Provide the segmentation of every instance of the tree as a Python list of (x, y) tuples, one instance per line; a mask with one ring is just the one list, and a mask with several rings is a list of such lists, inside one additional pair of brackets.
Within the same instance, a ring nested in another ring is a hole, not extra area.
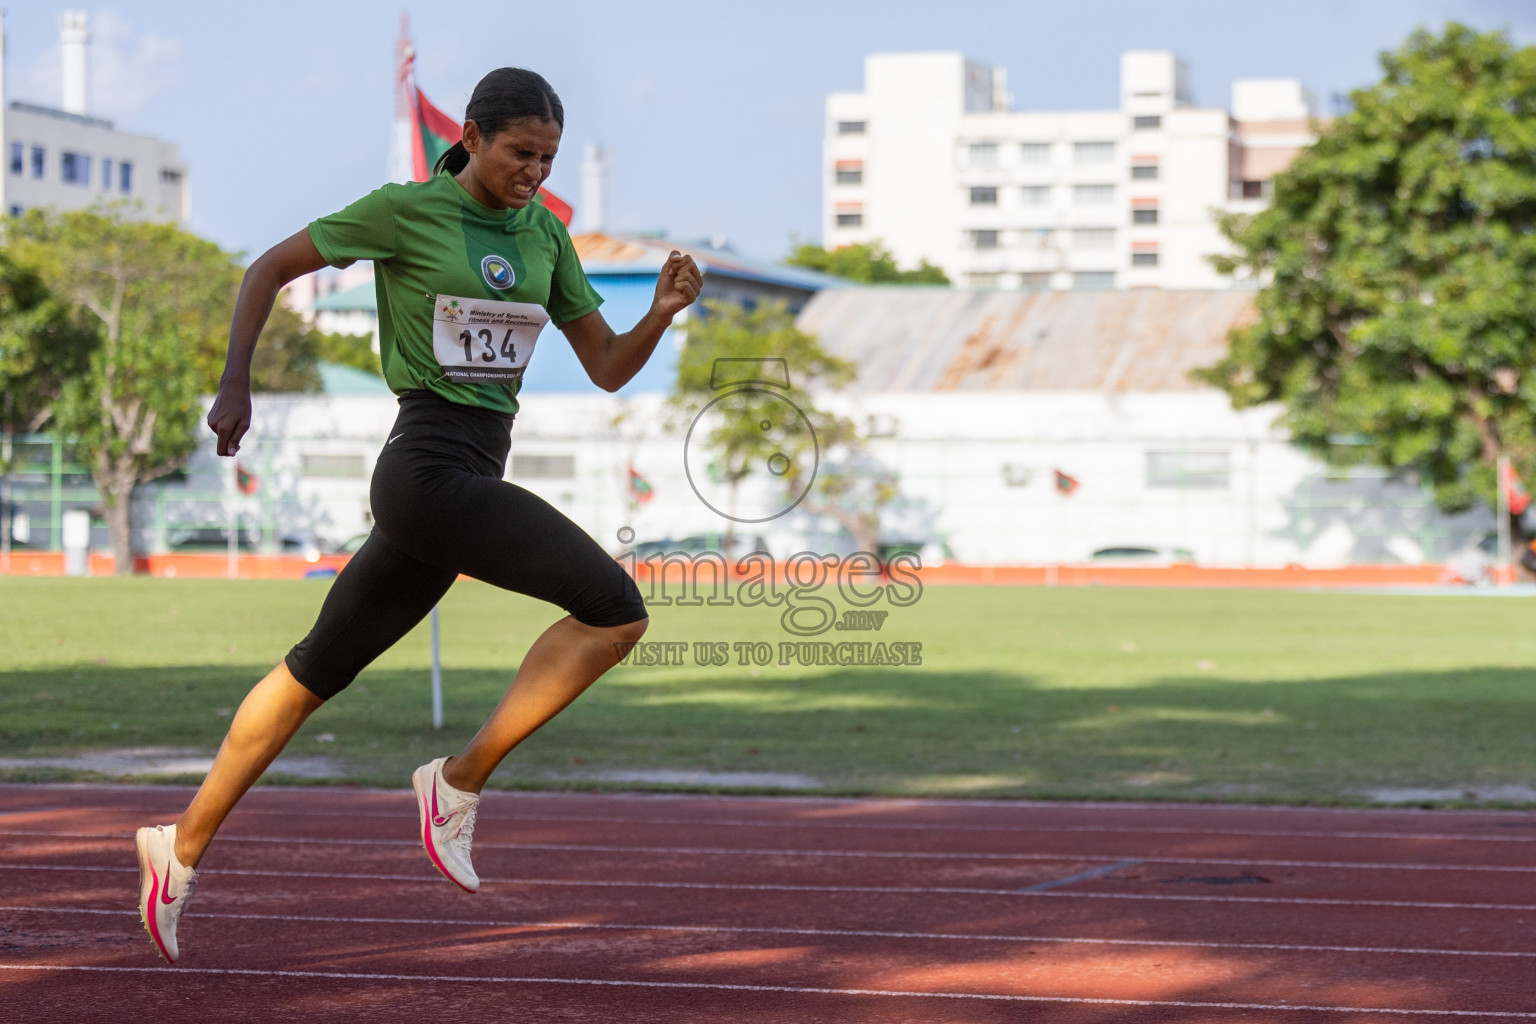
[(118, 574), (134, 571), (132, 500), (139, 485), (180, 468), (195, 446), (195, 434), (202, 417), (198, 396), (209, 388), (208, 369), (221, 354), (239, 271), (232, 258), (213, 244), (168, 224), (125, 220), (117, 210), (78, 211), (52, 215), (33, 210), (10, 222), (8, 242), (16, 261), (33, 268), (55, 297), (94, 319), (97, 339), (84, 371), (66, 380), (52, 409), (55, 429), (76, 439), (105, 506)]
[(374, 352), (369, 337), (346, 334), (330, 334), (313, 331), (317, 347), (317, 358), (321, 362), (347, 366), (368, 372), (382, 379), (383, 374), (379, 355)]
[[(814, 406), (807, 391), (815, 387), (838, 388), (853, 381), (857, 366), (827, 352), (813, 336), (799, 329), (783, 303), (765, 303), (750, 311), (734, 303), (706, 301), (704, 314), (691, 322), (670, 401), (685, 419), (692, 419), (721, 395), (717, 363), (722, 360), (781, 360), (788, 372), (787, 387), (769, 386), (750, 392), (738, 392), (733, 403), (714, 406), (723, 414), (711, 419), (705, 443), (715, 456), (715, 470), (734, 496), (738, 486), (761, 467), (780, 465), (784, 491), (792, 496), (807, 492), (799, 505), (805, 511), (831, 516), (851, 532), (860, 550), (877, 551), (879, 509), (895, 495), (894, 485), (868, 457), (863, 440), (854, 422)], [(727, 547), (734, 538), (734, 522), (727, 532)], [(812, 465), (817, 465), (814, 481), (808, 479)]]
[(879, 241), (843, 246), (829, 251), (821, 246), (809, 243), (799, 243), (785, 262), (790, 265), (808, 268), (857, 282), (883, 284), (950, 285), (950, 280), (942, 269), (923, 259), (917, 269), (906, 271), (899, 269), (892, 254)]
[(1215, 262), (1225, 273), (1244, 271), (1263, 283), (1255, 321), (1232, 332), (1227, 356), (1199, 376), (1227, 391), (1236, 407), (1282, 402), (1281, 423), (1297, 443), (1337, 466), (1369, 464), (1416, 472), (1446, 511), (1465, 510), (1478, 499), (1495, 500), (1495, 460), (1507, 454), (1527, 480), (1536, 469), (1536, 155), (1536, 47), (1515, 48), (1503, 32), (1481, 34), (1453, 23), (1439, 36), (1420, 30), (1398, 51), (1382, 55), (1383, 81), (1352, 95), (1353, 108), (1320, 131), (1317, 142), (1274, 180), (1272, 203), (1252, 217), (1221, 216), (1219, 226), (1238, 252)]
[[(251, 369), (251, 388), (253, 392), (303, 393), (322, 391), (320, 371), (322, 335), (304, 322), (300, 316), (280, 303), (275, 303), (263, 330), (253, 357)], [(212, 387), (205, 385), (206, 391), (216, 391), (218, 375), (222, 372), (223, 351), (218, 353), (218, 368), (212, 368)]]
[(0, 252), (0, 395), (0, 428), (6, 435), (37, 431), (46, 424), (67, 380), (84, 371), (90, 352), (97, 340), (91, 324), (57, 301), (36, 271), (16, 263), (8, 253)]

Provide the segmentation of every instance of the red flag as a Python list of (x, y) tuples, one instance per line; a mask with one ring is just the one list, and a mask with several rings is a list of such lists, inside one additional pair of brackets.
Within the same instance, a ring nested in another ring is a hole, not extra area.
[(1056, 490), (1064, 496), (1070, 496), (1077, 490), (1080, 485), (1078, 480), (1056, 469), (1054, 473)]
[[(433, 105), (414, 82), (414, 56), (407, 48), (403, 61), (402, 74), (405, 79), (410, 109), (411, 129), (412, 170), (414, 179), (419, 182), (428, 180), (438, 159), (462, 138), (462, 125)], [(536, 198), (569, 228), (573, 215), (573, 208), (561, 198), (541, 187)]]
[(628, 468), (628, 488), (631, 498), (639, 503), (643, 504), (651, 500), (654, 496), (653, 488), (649, 483), (631, 464)]
[(1504, 478), (1501, 483), (1509, 510), (1514, 515), (1520, 515), (1530, 506), (1532, 497), (1521, 481), (1510, 463), (1506, 462), (1504, 466)]
[(252, 495), (257, 491), (259, 482), (258, 477), (252, 472), (247, 469), (237, 461), (235, 465), (237, 489), (243, 494)]

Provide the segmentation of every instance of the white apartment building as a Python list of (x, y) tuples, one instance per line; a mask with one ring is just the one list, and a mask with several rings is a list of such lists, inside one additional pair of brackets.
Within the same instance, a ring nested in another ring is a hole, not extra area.
[(943, 268), (958, 285), (978, 289), (1225, 288), (1232, 283), (1210, 267), (1208, 256), (1228, 250), (1213, 221), (1212, 210), (1255, 211), (1263, 206), (1273, 176), (1314, 139), (1315, 99), (1294, 79), (1243, 79), (1232, 84), (1231, 110), (1196, 107), (1189, 93), (1187, 66), (1170, 52), (1130, 50), (1120, 57), (1120, 108), (1105, 111), (1041, 112), (1012, 110), (1004, 69), (974, 63), (958, 53), (872, 54), (865, 59), (863, 92), (829, 94), (826, 103), (823, 180), (823, 241), (829, 248), (880, 240), (905, 268), (925, 259)]
[[(83, 209), (98, 204), (123, 202), (130, 215), (186, 223), (191, 217), (191, 195), (188, 168), (176, 145), (147, 135), (118, 131), (111, 120), (89, 114), (87, 84), (88, 26), (84, 12), (69, 11), (60, 19), (63, 74), (63, 110), (10, 99), (4, 95), (3, 65), (0, 69), (0, 130), (4, 163), (0, 170), (0, 210), (13, 216), (35, 207), (63, 210)], [(4, 35), (0, 26), (0, 61), (3, 61)]]

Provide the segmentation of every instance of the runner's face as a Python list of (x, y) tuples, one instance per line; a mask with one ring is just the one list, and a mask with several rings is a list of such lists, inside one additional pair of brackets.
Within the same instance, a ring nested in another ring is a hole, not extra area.
[(531, 202), (543, 181), (548, 177), (561, 139), (561, 127), (557, 122), (528, 118), (510, 124), (490, 140), (481, 136), (472, 121), (466, 127), (465, 144), (471, 155), (467, 171), (482, 194), (475, 197), (490, 207), (519, 209)]

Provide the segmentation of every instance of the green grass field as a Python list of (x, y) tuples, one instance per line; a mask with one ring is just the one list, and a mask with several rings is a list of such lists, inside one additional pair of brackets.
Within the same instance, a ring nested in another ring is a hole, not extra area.
[[(1373, 787), (1536, 786), (1536, 603), (1522, 599), (1354, 595), (1298, 592), (934, 587), (911, 608), (894, 609), (879, 633), (830, 633), (816, 639), (921, 642), (920, 668), (699, 667), (620, 666), (509, 758), (492, 784), (519, 787), (613, 787), (616, 783), (580, 778), (620, 771), (782, 772), (812, 776), (826, 792), (1111, 799), (1176, 799), (1356, 803)], [(215, 748), (241, 695), (309, 628), (327, 583), (0, 578), (0, 758), (27, 758), (131, 747)], [(308, 723), (288, 751), (336, 758), (350, 781), (403, 787), (412, 768), (471, 736), (510, 680), (522, 651), (559, 610), (476, 583), (460, 583), (442, 604), (446, 723), (440, 733), (429, 728), (428, 631), (421, 626)], [(647, 641), (768, 641), (789, 639), (769, 608), (656, 607)], [(90, 777), (58, 769), (0, 769), (12, 781)]]

